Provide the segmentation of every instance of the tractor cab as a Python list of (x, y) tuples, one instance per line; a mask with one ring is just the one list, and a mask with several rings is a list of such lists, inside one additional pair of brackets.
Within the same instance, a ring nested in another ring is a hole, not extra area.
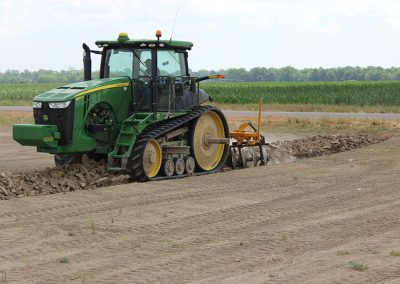
[[(198, 88), (197, 78), (191, 77), (189, 73), (188, 62), (188, 50), (192, 49), (193, 43), (185, 41), (160, 40), (161, 33), (158, 29), (156, 33), (157, 39), (151, 40), (130, 39), (126, 33), (120, 33), (117, 41), (97, 41), (96, 45), (102, 49), (101, 56), (102, 54), (100, 73), (100, 79), (125, 77), (129, 79), (132, 96), (132, 103), (131, 110), (133, 113), (140, 112), (164, 112), (173, 113), (176, 111), (183, 111), (201, 103), (209, 99), (208, 95)], [(90, 77), (84, 80), (90, 80)], [(85, 56), (90, 53), (86, 52)]]

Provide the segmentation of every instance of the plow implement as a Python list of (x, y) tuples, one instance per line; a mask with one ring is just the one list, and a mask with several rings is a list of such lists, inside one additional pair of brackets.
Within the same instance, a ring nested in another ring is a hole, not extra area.
[(239, 168), (253, 167), (262, 165), (266, 165), (269, 159), (267, 150), (266, 148), (269, 144), (265, 142), (265, 137), (261, 134), (262, 118), (261, 120), (262, 108), (262, 101), (260, 98), (259, 103), (259, 107), (257, 121), (257, 129), (251, 122), (243, 123), (236, 129), (230, 132), (230, 138), (233, 140), (230, 146), (230, 156), (227, 164), (234, 169)]

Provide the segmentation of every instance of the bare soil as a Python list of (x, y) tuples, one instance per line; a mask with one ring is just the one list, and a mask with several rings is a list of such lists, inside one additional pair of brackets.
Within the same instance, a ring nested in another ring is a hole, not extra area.
[[(37, 170), (35, 168), (35, 163), (30, 162), (31, 169), (25, 165), (30, 170), (21, 170), (14, 169), (14, 171), (2, 170), (10, 167), (8, 161), (13, 161), (12, 153), (4, 153), (3, 157), (8, 162), (4, 165), (0, 164), (0, 200), (5, 200), (30, 196), (69, 192), (81, 190), (85, 190), (114, 185), (130, 183), (131, 181), (128, 175), (108, 171), (104, 160), (98, 162), (91, 160), (84, 156), (82, 164), (76, 164), (64, 167), (47, 167)], [(297, 158), (312, 157), (331, 154), (346, 151), (376, 143), (386, 140), (390, 136), (384, 135), (376, 135), (354, 134), (352, 135), (335, 135), (323, 136), (321, 135), (286, 141), (275, 142), (266, 147), (266, 153), (268, 153), (270, 164), (289, 162), (293, 161)], [(259, 152), (249, 148), (247, 152), (243, 151), (243, 155), (249, 156), (250, 163), (245, 164), (250, 166), (254, 164), (254, 156), (258, 161)], [(36, 153), (31, 153), (33, 147), (19, 147), (21, 153), (27, 151), (29, 155), (38, 156), (44, 154)], [(232, 164), (228, 161), (225, 170), (226, 171), (231, 169)], [(18, 158), (16, 165), (22, 162)], [(10, 143), (15, 147), (15, 142)], [(4, 149), (10, 148), (5, 145)]]
[[(313, 159), (298, 159), (293, 163), (231, 171), (205, 176), (196, 176), (178, 180), (151, 182), (142, 184), (132, 183), (86, 190), (67, 191), (60, 194), (26, 197), (0, 201), (0, 283), (253, 283), (397, 283), (400, 279), (400, 226), (400, 177), (400, 138), (397, 134), (393, 137), (364, 135), (336, 136), (302, 139), (295, 142), (276, 144), (279, 149), (294, 156), (304, 153), (308, 156), (323, 155)], [(32, 179), (40, 180), (40, 174), (52, 170), (44, 168), (52, 165), (51, 157), (12, 144), (2, 137), (0, 144), (2, 155), (0, 170), (7, 177), (20, 175), (21, 170), (27, 170), (25, 177), (40, 173)], [(328, 153), (346, 151), (333, 156)], [(63, 177), (55, 177), (58, 183)]]
[(41, 169), (47, 166), (54, 166), (54, 161), (51, 155), (43, 153), (37, 153), (37, 152), (35, 147), (22, 147), (11, 138), (12, 134), (9, 132), (0, 132), (0, 171), (9, 171), (13, 172), (17, 171), (35, 169)]

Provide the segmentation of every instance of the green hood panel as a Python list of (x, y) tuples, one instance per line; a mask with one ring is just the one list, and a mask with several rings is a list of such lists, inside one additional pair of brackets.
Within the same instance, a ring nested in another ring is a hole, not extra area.
[(34, 97), (33, 101), (42, 102), (60, 102), (69, 101), (75, 98), (88, 93), (94, 92), (98, 90), (102, 90), (110, 88), (125, 86), (129, 85), (128, 79), (124, 77), (116, 78), (99, 79), (75, 83), (60, 87), (56, 89), (50, 90)]

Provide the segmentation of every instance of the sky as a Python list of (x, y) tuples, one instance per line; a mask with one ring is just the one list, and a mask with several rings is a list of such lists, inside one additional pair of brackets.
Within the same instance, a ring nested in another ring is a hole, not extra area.
[[(82, 69), (82, 42), (87, 43), (92, 49), (96, 49), (94, 42), (98, 40), (115, 40), (120, 32), (127, 32), (130, 38), (154, 38), (155, 29), (161, 29), (164, 39), (170, 39), (175, 17), (178, 12), (172, 39), (193, 41), (194, 45), (189, 57), (189, 67), (195, 71), (202, 69), (215, 70), (230, 68), (278, 67), (291, 66), (298, 68), (324, 68), (350, 66), (365, 66), (400, 67), (400, 0), (213, 0), (77, 0), (0, 0), (0, 73), (9, 69), (20, 70), (36, 70), (41, 69), (66, 70), (70, 68)], [(92, 69), (99, 69), (99, 60), (94, 60)]]

